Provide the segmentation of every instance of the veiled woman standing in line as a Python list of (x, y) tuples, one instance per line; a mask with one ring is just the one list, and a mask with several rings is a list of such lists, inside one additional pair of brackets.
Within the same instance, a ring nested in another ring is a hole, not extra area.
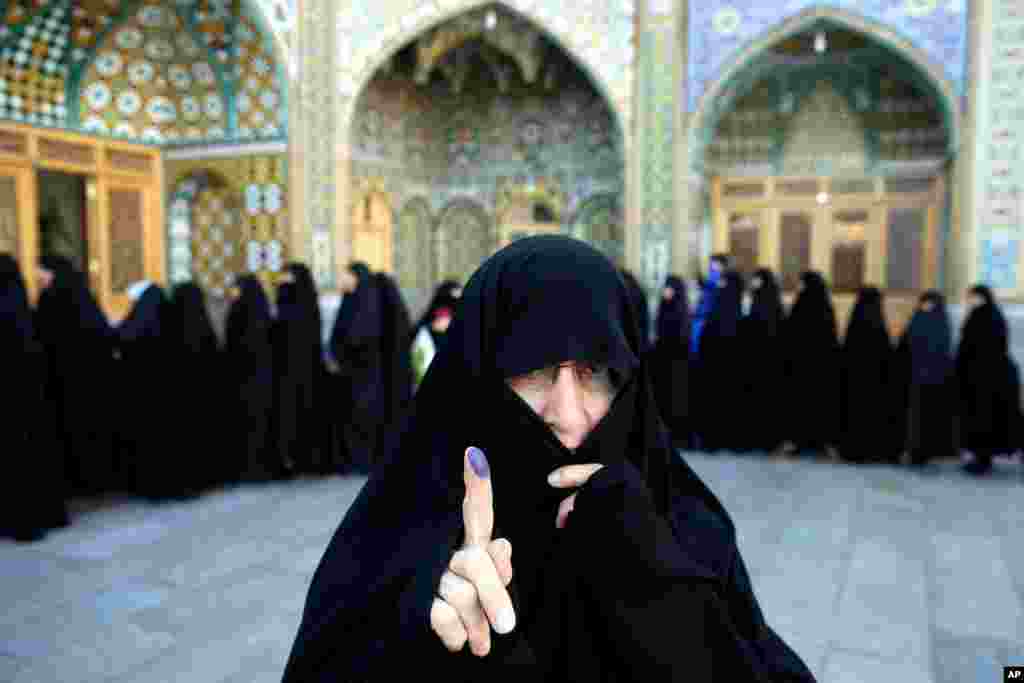
[(959, 390), (962, 445), (968, 452), (964, 468), (969, 474), (982, 474), (990, 472), (994, 455), (1016, 452), (1019, 443), (1020, 401), (1020, 382), (1018, 368), (1009, 353), (1009, 330), (1005, 319), (990, 289), (983, 285), (976, 285), (968, 291), (968, 303), (970, 310), (964, 324), (956, 357), (956, 371)]
[(111, 411), (110, 377), (114, 375), (115, 333), (90, 291), (86, 277), (65, 257), (51, 254), (42, 257), (38, 271), (41, 291), (35, 313), (36, 332), (47, 357), (48, 368), (45, 395), (56, 407), (57, 437), (65, 458), (65, 471), (73, 494), (92, 495), (111, 491), (117, 484), (115, 442), (113, 427), (115, 416)]
[(721, 279), (715, 305), (706, 321), (700, 336), (696, 366), (697, 392), (692, 395), (696, 417), (695, 424), (699, 439), (698, 448), (708, 452), (723, 450), (739, 450), (743, 441), (736, 427), (736, 404), (741, 394), (743, 383), (739, 330), (744, 286), (742, 277), (738, 272), (730, 270)]
[(13, 398), (5, 409), (4, 468), (4, 489), (0, 496), (0, 535), (22, 542), (41, 540), (48, 531), (70, 524), (66, 503), (67, 487), (64, 474), (63, 454), (59, 449), (54, 433), (56, 415), (53, 405), (45, 400), (43, 391), (47, 372), (46, 356), (36, 338), (26, 286), (17, 263), (9, 254), (0, 253), (0, 353), (6, 368), (3, 374), (5, 392)]
[(759, 269), (754, 274), (750, 282), (751, 302), (750, 310), (742, 319), (739, 326), (740, 346), (741, 404), (744, 408), (741, 450), (771, 453), (777, 450), (784, 440), (784, 423), (785, 407), (779, 399), (784, 395), (784, 357), (781, 333), (785, 317), (781, 294), (775, 275), (769, 269)]
[(228, 474), (229, 480), (266, 481), (282, 476), (285, 472), (283, 462), (272, 439), (272, 420), (274, 381), (273, 350), (271, 335), (272, 319), (269, 301), (260, 280), (252, 275), (243, 275), (235, 283), (238, 293), (229, 310), (226, 327), (225, 359), (228, 369), (229, 400), (234, 413), (233, 430), (228, 438), (234, 452), (234, 472)]
[(690, 318), (686, 282), (675, 276), (668, 276), (663, 289), (656, 320), (657, 336), (651, 358), (653, 390), (661, 415), (676, 447), (686, 449), (692, 445), (692, 428), (690, 412)]
[(866, 287), (860, 290), (848, 324), (841, 351), (840, 406), (841, 414), (839, 448), (840, 457), (847, 462), (886, 462), (894, 460), (900, 449), (899, 432), (894, 426), (894, 395), (897, 391), (895, 357), (885, 317), (882, 293), (875, 287)]
[(787, 437), (796, 452), (824, 452), (834, 457), (834, 448), (839, 438), (840, 401), (840, 346), (837, 333), (837, 323), (827, 284), (819, 272), (809, 271), (801, 275), (800, 290), (784, 325), (784, 346), (786, 354), (786, 385), (788, 396), (786, 402), (788, 421)]
[(336, 418), (334, 425), (336, 446), (343, 468), (362, 474), (370, 473), (379, 428), (384, 416), (383, 404), (382, 345), (383, 325), (379, 288), (366, 264), (357, 262), (350, 265), (343, 280), (344, 297), (332, 330), (328, 345), (332, 363)]

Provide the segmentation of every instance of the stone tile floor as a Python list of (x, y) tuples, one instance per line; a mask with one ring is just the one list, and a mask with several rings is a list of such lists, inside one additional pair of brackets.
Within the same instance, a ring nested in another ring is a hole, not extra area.
[[(757, 593), (768, 620), (802, 656), (823, 683), (985, 683), (1001, 681), (1002, 665), (1024, 663), (1024, 477), (1020, 464), (1001, 463), (990, 478), (968, 479), (949, 461), (916, 472), (889, 466), (850, 466), (812, 460), (692, 455), (686, 456), (734, 515)], [(73, 525), (30, 547), (0, 541), (0, 680), (15, 683), (261, 683), (278, 681), (297, 626), (309, 579), (332, 532), (365, 480), (335, 477), (231, 488), (188, 502), (154, 505), (130, 499), (91, 501), (78, 506)]]

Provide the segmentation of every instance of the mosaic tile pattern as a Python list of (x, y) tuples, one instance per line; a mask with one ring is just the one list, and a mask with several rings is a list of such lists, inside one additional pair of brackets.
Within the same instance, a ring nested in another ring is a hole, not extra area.
[[(12, 28), (0, 47), (0, 117), (26, 123), (54, 127), (63, 125), (67, 117), (66, 88), (68, 69), (67, 65), (70, 0), (51, 3)], [(24, 16), (30, 8), (18, 5), (23, 8), (18, 16)]]
[(990, 11), (983, 14), (989, 20), (980, 27), (979, 34), (993, 37), (986, 51), (988, 59), (981, 61), (977, 89), (977, 143), (974, 170), (980, 278), (1007, 294), (1016, 294), (1019, 290), (1020, 241), (1024, 238), (1022, 219), (1024, 192), (1024, 169), (1020, 164), (1024, 132), (1024, 109), (1020, 102), (1020, 93), (1024, 85), (1024, 3), (1020, 0), (991, 0)]
[[(689, 23), (688, 110), (695, 111), (700, 98), (726, 65), (747, 45), (787, 18), (820, 3), (815, 0), (791, 0), (775, 3), (758, 0), (690, 0)], [(966, 0), (832, 0), (827, 4), (894, 30), (924, 51), (962, 94), (965, 77), (966, 41)]]

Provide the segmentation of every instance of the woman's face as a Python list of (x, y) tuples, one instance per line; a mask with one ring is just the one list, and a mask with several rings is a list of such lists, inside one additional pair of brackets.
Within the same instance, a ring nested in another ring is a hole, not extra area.
[(668, 302), (673, 300), (675, 296), (675, 292), (674, 288), (670, 287), (665, 287), (662, 293), (662, 297), (664, 301)]
[(457, 299), (461, 298), (462, 294), (462, 289), (461, 287), (457, 287), (451, 290), (451, 294), (452, 298)]
[(970, 309), (974, 309), (984, 304), (985, 303), (985, 299), (979, 295), (973, 292), (968, 294), (967, 303)]
[(758, 275), (752, 278), (750, 287), (751, 291), (756, 291), (760, 289), (762, 285), (762, 280)]
[(923, 312), (929, 312), (933, 310), (934, 304), (932, 300), (926, 299), (921, 302), (919, 308)]
[(344, 293), (352, 293), (357, 289), (359, 281), (358, 276), (351, 270), (346, 268), (341, 274), (340, 283), (341, 288)]
[(507, 379), (507, 384), (547, 425), (566, 448), (573, 451), (581, 445), (587, 436), (607, 413), (615, 397), (616, 391), (608, 370), (583, 363), (569, 362)]
[(37, 267), (37, 282), (40, 292), (50, 287), (54, 279), (54, 273), (50, 270), (41, 266)]

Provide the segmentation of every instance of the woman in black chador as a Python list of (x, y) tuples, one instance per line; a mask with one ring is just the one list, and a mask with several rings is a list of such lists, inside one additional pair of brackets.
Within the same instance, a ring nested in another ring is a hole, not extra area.
[(364, 474), (371, 470), (378, 431), (384, 419), (382, 359), (382, 345), (383, 325), (379, 287), (366, 265), (358, 262), (350, 265), (346, 272), (343, 287), (345, 294), (329, 339), (329, 350), (334, 373), (336, 420), (334, 424), (338, 452), (345, 468)]
[[(228, 401), (225, 367), (218, 338), (211, 322), (202, 289), (192, 281), (176, 285), (173, 290), (165, 323), (167, 334), (167, 395), (171, 406), (187, 412), (190, 430), (172, 430), (168, 435), (174, 444), (171, 451), (183, 470), (180, 489), (187, 492), (194, 492), (237, 478), (238, 473), (232, 449), (238, 440), (237, 434), (225, 435), (221, 412)], [(202, 434), (204, 449), (195, 449), (195, 434)]]
[(238, 449), (234, 456), (234, 479), (253, 481), (264, 481), (284, 475), (283, 463), (272, 439), (272, 420), (274, 381), (273, 352), (271, 337), (272, 318), (268, 299), (261, 283), (254, 275), (244, 275), (237, 280), (238, 295), (230, 307), (226, 325), (225, 361), (228, 367), (227, 387), (231, 393), (229, 400), (235, 411), (231, 443)]
[(787, 437), (797, 451), (831, 451), (839, 439), (840, 353), (836, 319), (827, 285), (820, 273), (809, 271), (801, 275), (800, 290), (783, 327), (786, 359), (786, 388), (789, 396), (785, 402), (788, 419)]
[(5, 364), (4, 390), (13, 399), (5, 409), (4, 470), (5, 491), (0, 496), (0, 535), (24, 542), (40, 540), (49, 530), (68, 525), (69, 521), (65, 500), (67, 484), (64, 477), (63, 456), (54, 437), (55, 414), (53, 405), (44, 400), (43, 389), (47, 371), (46, 359), (36, 338), (26, 287), (17, 263), (10, 255), (0, 252), (0, 353)]
[(118, 383), (122, 391), (120, 399), (118, 456), (123, 488), (152, 499), (184, 496), (189, 487), (190, 468), (178, 460), (181, 454), (170, 450), (163, 435), (169, 406), (168, 382), (171, 372), (168, 331), (166, 327), (167, 301), (163, 290), (151, 282), (143, 281), (128, 287), (128, 294), (133, 303), (130, 313), (116, 328), (118, 343)]
[(740, 347), (739, 327), (744, 287), (742, 277), (737, 271), (728, 271), (719, 281), (719, 289), (714, 307), (706, 320), (699, 339), (695, 373), (696, 391), (692, 396), (696, 430), (699, 436), (698, 448), (711, 453), (723, 449), (738, 450), (742, 443), (741, 430), (737, 429), (736, 403), (741, 391), (743, 382)]
[(117, 486), (114, 434), (116, 415), (111, 409), (112, 393), (110, 379), (114, 372), (115, 334), (88, 287), (86, 278), (65, 257), (46, 254), (41, 260), (39, 271), (41, 290), (35, 316), (36, 332), (46, 354), (48, 367), (45, 396), (56, 408), (58, 446), (62, 452), (71, 493), (89, 495), (109, 491)]
[(641, 353), (646, 354), (650, 348), (650, 314), (646, 295), (638, 280), (630, 271), (623, 269), (619, 270), (626, 284), (630, 299), (637, 313), (639, 326), (641, 331)]
[(968, 291), (969, 314), (964, 324), (956, 357), (956, 371), (960, 405), (962, 446), (970, 453), (964, 469), (972, 474), (982, 474), (991, 470), (993, 455), (1015, 452), (1017, 445), (1017, 433), (1020, 416), (1020, 384), (1017, 366), (1009, 354), (1009, 333), (1005, 319), (988, 287), (977, 284)]
[(438, 311), (447, 309), (453, 316), (457, 309), (462, 292), (462, 286), (455, 280), (446, 280), (437, 287), (432, 298), (429, 303), (425, 312), (410, 333), (410, 342), (421, 329), (427, 330), (432, 337), (437, 350), (439, 350), (444, 340), (444, 332), (436, 329), (432, 325)]
[[(376, 444), (377, 453), (381, 453), (397, 425), (405, 416), (413, 393), (414, 375), (410, 348), (407, 342), (411, 331), (411, 318), (397, 283), (387, 273), (375, 273), (375, 277), (379, 291), (382, 315), (382, 404), (385, 418), (381, 422)], [(380, 458), (374, 456), (374, 463)]]
[(840, 406), (841, 413), (839, 447), (840, 457), (849, 462), (886, 462), (894, 460), (900, 451), (899, 431), (895, 427), (893, 395), (899, 393), (894, 352), (886, 323), (882, 293), (874, 286), (861, 289), (850, 317), (841, 351)]
[(900, 435), (911, 464), (922, 465), (932, 458), (954, 457), (958, 451), (957, 436), (955, 369), (952, 346), (952, 328), (946, 309), (944, 296), (935, 291), (929, 291), (922, 295), (897, 348), (899, 370), (898, 377), (902, 382), (901, 390), (895, 393), (899, 412), (896, 424), (903, 430)]
[(768, 627), (753, 592), (727, 511), (674, 449), (653, 400), (646, 361), (640, 354), (640, 332), (625, 284), (609, 260), (592, 247), (567, 237), (550, 235), (520, 239), (490, 257), (470, 279), (447, 341), (415, 396), (412, 413), (387, 459), (377, 468), (346, 515), (313, 577), (300, 628), (284, 673), (283, 683), (400, 679), (411, 663), (441, 681), (814, 681), (801, 659)]
[(691, 447), (690, 388), (690, 319), (686, 283), (676, 276), (670, 276), (666, 279), (657, 315), (657, 338), (652, 354), (652, 380), (657, 404), (675, 446), (683, 449)]
[(322, 413), (321, 398), (325, 383), (321, 337), (322, 331), (318, 294), (310, 270), (304, 264), (292, 263), (287, 266), (285, 278), (277, 287), (277, 316), (273, 330), (275, 390), (274, 395), (274, 449), (288, 471), (294, 473), (322, 472), (326, 469), (325, 434), (319, 419)]
[(779, 448), (784, 439), (784, 423), (785, 407), (779, 399), (784, 393), (784, 358), (781, 331), (785, 315), (778, 283), (774, 274), (769, 269), (759, 269), (754, 274), (750, 282), (751, 302), (750, 310), (740, 322), (739, 358), (742, 404), (745, 408), (742, 428), (737, 435), (742, 450), (772, 452)]

